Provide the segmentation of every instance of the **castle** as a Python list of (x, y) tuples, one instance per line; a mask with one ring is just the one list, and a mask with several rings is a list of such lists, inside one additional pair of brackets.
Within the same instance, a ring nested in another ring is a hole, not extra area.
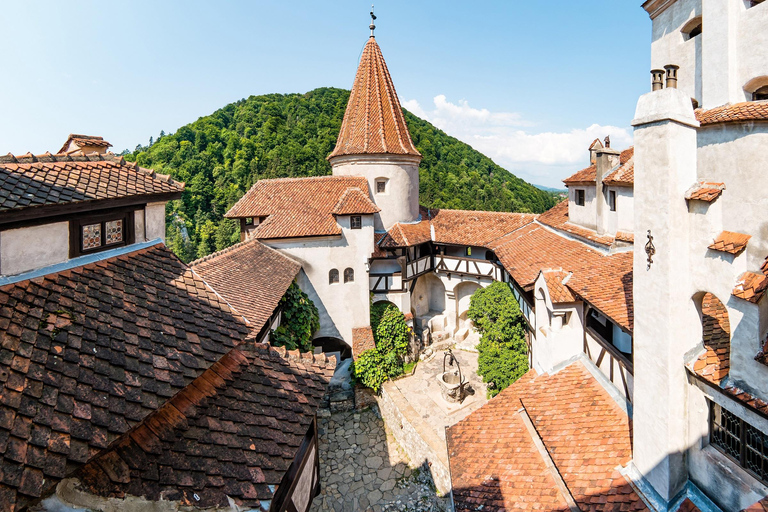
[(364, 48), (335, 149), (328, 157), (333, 176), (258, 181), (225, 215), (240, 222), (241, 243), (185, 266), (164, 247), (164, 204), (180, 197), (185, 185), (109, 154), (102, 138), (72, 134), (57, 154), (0, 157), (0, 446), (0, 511), (59, 505), (121, 510), (129, 499), (147, 507), (161, 500), (200, 509), (307, 510), (318, 489), (316, 413), (336, 362), (324, 354), (294, 354), (266, 346), (268, 333), (280, 323), (279, 301), (294, 279), (320, 310), (316, 346), (354, 356), (371, 347), (370, 299), (395, 303), (422, 338), (461, 340), (474, 334), (467, 312), (472, 293), (496, 281), (507, 283), (518, 301), (528, 328), (531, 372), (447, 431), (450, 480), (455, 510), (765, 510), (768, 493), (768, 239), (760, 218), (768, 199), (754, 179), (768, 164), (768, 2), (749, 0), (647, 0), (642, 6), (653, 19), (651, 91), (638, 99), (633, 148), (611, 148), (609, 138), (589, 145), (590, 165), (565, 180), (569, 198), (542, 215), (431, 209), (418, 205), (420, 155), (410, 136), (390, 74), (373, 33)]

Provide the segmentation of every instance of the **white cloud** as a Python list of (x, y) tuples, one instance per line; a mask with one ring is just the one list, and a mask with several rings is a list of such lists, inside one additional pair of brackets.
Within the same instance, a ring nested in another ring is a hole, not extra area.
[(522, 118), (520, 114), (512, 112), (492, 112), (486, 109), (472, 108), (465, 99), (453, 104), (442, 94), (434, 97), (434, 109), (425, 109), (415, 100), (405, 101), (403, 106), (416, 115), (427, 120), (442, 130), (464, 142), (490, 157), (497, 163), (526, 179), (549, 186), (562, 187), (561, 180), (581, 168), (581, 164), (586, 165), (589, 145), (596, 138), (602, 139), (609, 134), (614, 148), (624, 149), (632, 144), (632, 136), (628, 129), (614, 126), (594, 124), (585, 128), (576, 128), (566, 132), (549, 132), (535, 133), (534, 123)]

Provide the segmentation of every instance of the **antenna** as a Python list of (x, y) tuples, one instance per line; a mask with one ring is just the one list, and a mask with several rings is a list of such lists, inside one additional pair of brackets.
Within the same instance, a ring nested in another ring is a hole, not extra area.
[(374, 23), (377, 18), (374, 13), (374, 6), (372, 3), (370, 15), (371, 17), (371, 23), (369, 27), (371, 31), (370, 37), (375, 37), (374, 33), (375, 27), (376, 29), (375, 23)]

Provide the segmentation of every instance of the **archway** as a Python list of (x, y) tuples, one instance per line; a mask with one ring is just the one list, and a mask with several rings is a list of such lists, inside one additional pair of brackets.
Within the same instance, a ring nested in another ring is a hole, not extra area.
[(427, 316), (430, 312), (441, 314), (445, 312), (445, 287), (440, 279), (432, 273), (428, 273), (418, 278), (411, 299), (411, 306), (416, 317)]
[(465, 326), (467, 319), (467, 314), (470, 304), (472, 294), (482, 287), (479, 284), (474, 282), (462, 282), (456, 286), (454, 291), (456, 303), (456, 328), (460, 329)]
[(320, 347), (323, 353), (329, 353), (340, 352), (340, 359), (346, 359), (352, 357), (351, 347), (342, 339), (333, 337), (319, 337), (312, 340), (313, 346), (316, 348)]
[(728, 312), (726, 307), (714, 294), (707, 292), (694, 297), (701, 315), (702, 337), (705, 352), (694, 365), (694, 370), (700, 375), (717, 384), (728, 375), (730, 364), (730, 342), (731, 332)]

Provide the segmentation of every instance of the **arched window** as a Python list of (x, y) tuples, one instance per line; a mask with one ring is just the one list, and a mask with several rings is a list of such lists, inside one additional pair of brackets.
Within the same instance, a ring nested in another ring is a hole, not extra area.
[(339, 283), (339, 273), (338, 269), (331, 269), (329, 272), (329, 284), (335, 284)]
[(683, 33), (685, 40), (689, 40), (701, 35), (703, 25), (701, 16), (697, 16), (684, 25), (681, 31)]
[(762, 75), (754, 78), (747, 82), (743, 87), (747, 101), (763, 101), (768, 100), (768, 75)]
[[(354, 270), (351, 268), (346, 268), (344, 271), (344, 283), (347, 283), (354, 282)], [(338, 272), (337, 274), (337, 281), (338, 279)]]
[(754, 91), (752, 97), (753, 101), (761, 101), (768, 100), (768, 85), (766, 85)]

